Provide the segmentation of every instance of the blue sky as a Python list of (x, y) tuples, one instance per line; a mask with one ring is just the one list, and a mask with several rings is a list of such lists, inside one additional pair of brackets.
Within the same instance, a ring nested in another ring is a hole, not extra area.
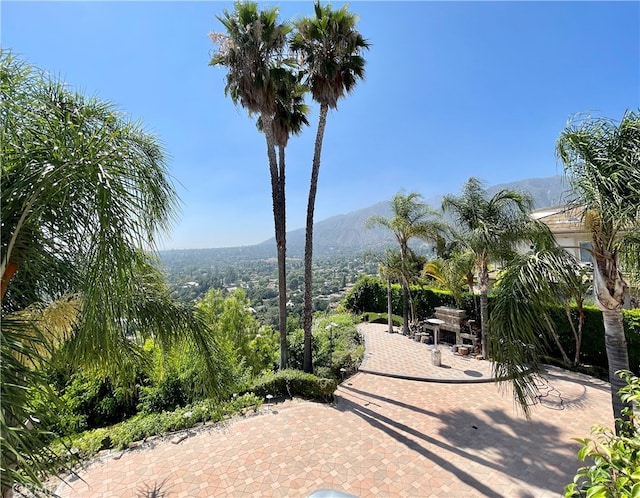
[[(352, 1), (349, 8), (360, 16), (359, 29), (372, 45), (367, 55), (366, 80), (328, 116), (315, 214), (316, 222), (388, 199), (402, 189), (421, 193), (424, 197), (457, 192), (470, 175), (486, 180), (487, 185), (562, 173), (554, 154), (555, 141), (571, 115), (582, 112), (619, 119), (626, 109), (640, 107), (640, 2), (417, 2)], [(161, 244), (161, 248), (203, 248), (255, 244), (274, 236), (265, 141), (245, 113), (224, 96), (224, 69), (207, 66), (214, 47), (206, 34), (223, 29), (215, 16), (234, 6), (229, 2), (21, 2), (3, 1), (1, 7), (2, 45), (65, 80), (72, 87), (110, 101), (158, 135), (168, 151), (170, 170), (183, 204), (177, 224)], [(287, 229), (303, 228), (318, 109), (312, 107), (311, 124), (300, 137), (291, 139), (287, 152)], [(280, 6), (282, 19), (312, 14), (312, 2), (260, 3)]]

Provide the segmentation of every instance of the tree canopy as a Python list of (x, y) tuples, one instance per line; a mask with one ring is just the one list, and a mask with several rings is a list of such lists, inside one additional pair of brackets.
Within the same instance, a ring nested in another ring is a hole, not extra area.
[[(169, 343), (177, 336), (189, 339), (203, 355), (209, 372), (215, 373), (214, 345), (209, 341), (207, 328), (189, 306), (173, 302), (151, 255), (157, 236), (171, 225), (179, 202), (167, 170), (164, 150), (158, 139), (107, 102), (72, 91), (65, 84), (4, 50), (0, 55), (0, 86), (3, 104), (0, 113), (1, 152), (2, 226), (0, 233), (0, 274), (2, 278), (2, 420), (2, 486), (4, 491), (14, 480), (36, 482), (40, 471), (52, 462), (39, 451), (38, 429), (29, 429), (32, 413), (27, 392), (30, 387), (42, 384), (36, 368), (47, 361), (51, 348), (65, 342), (69, 361), (93, 364), (112, 371), (126, 372), (126, 356), (133, 354), (130, 338), (135, 333)], [(215, 375), (210, 378), (213, 387)]]

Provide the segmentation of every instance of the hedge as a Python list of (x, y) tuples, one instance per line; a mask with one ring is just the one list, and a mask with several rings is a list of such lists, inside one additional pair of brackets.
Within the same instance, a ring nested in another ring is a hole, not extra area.
[[(387, 287), (385, 282), (378, 277), (366, 276), (360, 278), (344, 298), (344, 305), (348, 310), (360, 314), (364, 312), (387, 313)], [(596, 307), (588, 306), (584, 308), (585, 315), (580, 360), (582, 364), (590, 365), (606, 370), (608, 366), (604, 337), (604, 328), (602, 314)], [(447, 291), (418, 286), (411, 286), (411, 294), (419, 321), (434, 315), (435, 306), (456, 306), (452, 294)], [(636, 374), (640, 374), (640, 309), (623, 310), (625, 335), (626, 335), (630, 369)], [(575, 342), (564, 309), (558, 306), (552, 313), (561, 342), (570, 359), (575, 355)], [(399, 285), (393, 285), (392, 289), (393, 307), (394, 313), (402, 314), (401, 290)], [(465, 310), (470, 318), (479, 319), (475, 311), (474, 297), (468, 294), (463, 297)], [(548, 345), (550, 355), (555, 358), (560, 358), (560, 354), (551, 340)], [(489, 295), (489, 307), (493, 299)], [(574, 317), (577, 312), (573, 309)]]
[(295, 396), (321, 401), (328, 401), (332, 399), (333, 393), (337, 389), (338, 380), (317, 377), (312, 374), (305, 373), (299, 370), (286, 369), (275, 372), (268, 372), (257, 379), (245, 390), (263, 399), (268, 395), (278, 398), (287, 398)]

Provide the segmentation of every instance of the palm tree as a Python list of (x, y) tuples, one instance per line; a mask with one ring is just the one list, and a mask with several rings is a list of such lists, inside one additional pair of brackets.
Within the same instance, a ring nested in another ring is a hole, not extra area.
[(493, 261), (507, 261), (512, 258), (518, 245), (540, 237), (550, 238), (550, 234), (544, 225), (531, 219), (528, 214), (533, 204), (531, 197), (524, 193), (511, 190), (502, 190), (489, 198), (479, 179), (471, 177), (464, 186), (460, 196), (446, 195), (441, 203), (443, 211), (452, 213), (461, 231), (456, 237), (461, 244), (474, 255), (478, 286), (480, 294), (480, 307), (482, 338), (482, 354), (487, 359), (487, 342), (489, 334), (488, 311), (489, 265)]
[[(174, 303), (149, 255), (159, 231), (169, 228), (178, 201), (166, 169), (164, 153), (156, 138), (118, 112), (111, 104), (70, 92), (64, 84), (3, 51), (0, 55), (0, 88), (2, 93), (1, 130), (1, 177), (2, 198), (0, 242), (1, 308), (2, 315), (1, 348), (2, 400), (1, 407), (2, 493), (15, 481), (36, 484), (42, 472), (52, 465), (49, 454), (43, 453), (37, 428), (32, 428), (28, 391), (30, 387), (48, 390), (36, 368), (46, 362), (56, 342), (67, 341), (73, 362), (91, 363), (113, 370), (123, 370), (131, 347), (126, 334), (133, 330), (169, 343), (178, 335), (191, 339), (207, 359), (208, 370), (215, 374), (215, 352), (208, 341), (206, 328), (188, 306)], [(54, 317), (64, 334), (53, 341), (50, 332)]]
[[(296, 73), (286, 68), (277, 68), (272, 71), (275, 80), (276, 90), (276, 107), (272, 123), (274, 141), (278, 151), (278, 174), (277, 178), (272, 177), (272, 189), (278, 189), (277, 198), (282, 201), (274, 204), (274, 218), (278, 219), (276, 225), (276, 238), (278, 251), (279, 315), (280, 347), (281, 352), (280, 369), (286, 368), (287, 360), (287, 346), (286, 342), (287, 332), (286, 324), (287, 318), (286, 245), (285, 175), (286, 171), (285, 151), (291, 135), (299, 135), (303, 127), (309, 125), (307, 118), (309, 107), (303, 102), (307, 89), (300, 81), (302, 73)], [(262, 116), (257, 119), (258, 130), (263, 131)]]
[(603, 315), (605, 340), (609, 369), (614, 417), (620, 419), (624, 405), (618, 393), (625, 383), (615, 372), (628, 369), (628, 356), (623, 325), (622, 309), (628, 288), (620, 269), (620, 265), (628, 276), (636, 280), (640, 269), (640, 177), (640, 116), (638, 112), (627, 111), (619, 122), (602, 118), (589, 118), (569, 123), (558, 139), (557, 154), (562, 162), (575, 194), (574, 204), (584, 207), (583, 223), (591, 234), (594, 293), (596, 303)]
[(356, 29), (357, 16), (349, 12), (347, 6), (334, 11), (329, 4), (323, 7), (318, 0), (314, 3), (315, 18), (304, 18), (296, 23), (296, 29), (291, 44), (292, 50), (299, 53), (305, 68), (307, 84), (314, 100), (320, 104), (319, 120), (315, 142), (308, 202), (307, 206), (305, 252), (303, 325), (304, 333), (304, 348), (303, 371), (312, 373), (311, 339), (312, 317), (312, 297), (313, 221), (323, 139), (327, 116), (329, 109), (336, 109), (339, 100), (354, 89), (358, 81), (364, 78), (365, 61), (361, 53), (370, 46)]
[(555, 245), (547, 247), (536, 247), (533, 251), (518, 255), (512, 259), (500, 274), (494, 294), (493, 307), (489, 321), (492, 333), (489, 338), (490, 349), (493, 355), (496, 378), (508, 380), (512, 385), (517, 399), (526, 414), (538, 394), (535, 380), (548, 340), (552, 338), (567, 364), (571, 363), (560, 342), (551, 312), (559, 303), (564, 304), (570, 325), (574, 329), (569, 303), (574, 300), (578, 304), (579, 322), (574, 332), (576, 363), (579, 358), (581, 336), (580, 332), (584, 318), (581, 309), (584, 286), (581, 269), (574, 256), (563, 248)]
[(412, 192), (406, 195), (402, 193), (396, 194), (390, 202), (392, 217), (388, 218), (381, 216), (373, 216), (367, 220), (367, 227), (379, 226), (390, 229), (399, 245), (402, 268), (403, 325), (403, 334), (409, 335), (409, 284), (410, 278), (407, 271), (410, 265), (411, 253), (408, 243), (412, 238), (416, 238), (435, 243), (445, 230), (446, 226), (442, 221), (436, 219), (437, 213), (421, 201), (422, 198), (420, 194)]
[[(230, 96), (235, 104), (239, 104), (248, 110), (250, 115), (257, 114), (260, 120), (259, 127), (265, 136), (271, 182), (273, 210), (278, 263), (279, 293), (280, 369), (285, 369), (287, 364), (286, 291), (286, 220), (285, 197), (285, 162), (284, 149), (291, 133), (297, 134), (307, 118), (300, 119), (301, 102), (296, 94), (300, 89), (300, 85), (290, 81), (294, 74), (288, 71), (289, 66), (294, 65), (292, 60), (286, 56), (287, 37), (291, 30), (290, 24), (278, 22), (279, 9), (275, 8), (266, 8), (260, 11), (256, 2), (236, 2), (234, 12), (225, 10), (219, 20), (227, 30), (227, 34), (211, 33), (209, 38), (220, 47), (210, 61), (210, 65), (221, 65), (227, 68), (225, 93)], [(276, 157), (276, 145), (280, 152), (280, 166)]]
[(432, 260), (425, 265), (422, 271), (423, 276), (434, 280), (444, 288), (450, 291), (458, 307), (461, 308), (464, 306), (463, 299), (463, 294), (466, 292), (473, 294), (475, 259), (470, 251), (464, 251), (452, 250), (447, 253), (445, 258), (440, 258)]
[(379, 261), (378, 269), (381, 276), (387, 283), (387, 303), (388, 325), (388, 332), (393, 334), (393, 313), (392, 290), (392, 282), (403, 282), (402, 260), (399, 252), (387, 249), (383, 257)]

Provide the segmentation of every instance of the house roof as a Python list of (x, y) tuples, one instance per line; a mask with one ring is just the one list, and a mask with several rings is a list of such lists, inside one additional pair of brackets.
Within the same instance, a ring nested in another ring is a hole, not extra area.
[(544, 223), (549, 227), (554, 234), (577, 233), (582, 233), (586, 232), (583, 222), (584, 207), (580, 207), (565, 205), (559, 205), (535, 210), (530, 213), (531, 217)]

